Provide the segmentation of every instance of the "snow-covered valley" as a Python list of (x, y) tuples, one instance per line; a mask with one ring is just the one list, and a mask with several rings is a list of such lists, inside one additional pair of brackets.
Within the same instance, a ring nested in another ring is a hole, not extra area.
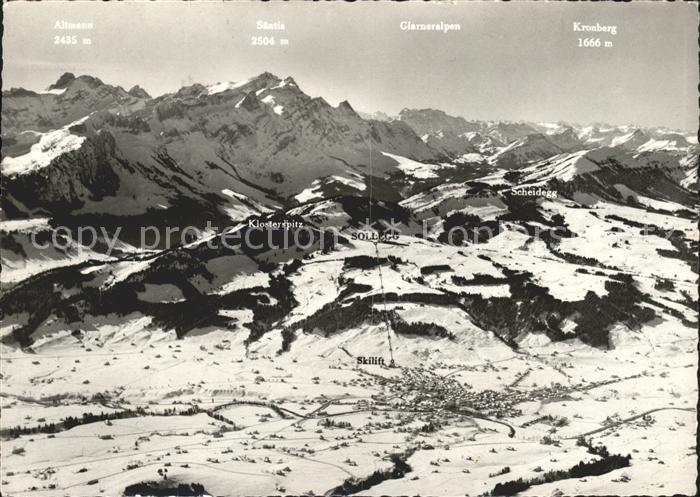
[[(398, 116), (367, 120), (344, 101), (336, 106), (305, 94), (293, 79), (265, 73), (237, 83), (194, 84), (154, 99), (138, 88), (126, 91), (89, 76), (64, 75), (46, 93), (3, 91), (2, 291), (0, 298), (2, 494), (7, 495), (245, 495), (641, 495), (693, 494), (695, 488), (698, 312), (697, 145), (686, 131), (618, 126), (470, 121), (431, 109), (402, 111)], [(164, 236), (146, 248), (138, 242), (145, 226)], [(75, 237), (88, 226), (96, 231), (89, 246)]]

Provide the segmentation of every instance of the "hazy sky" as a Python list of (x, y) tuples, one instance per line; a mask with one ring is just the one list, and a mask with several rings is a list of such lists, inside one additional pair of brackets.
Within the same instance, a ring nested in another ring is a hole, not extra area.
[[(696, 129), (697, 117), (697, 6), (686, 3), (645, 2), (621, 3), (493, 3), (489, 2), (421, 3), (344, 3), (150, 2), (146, 3), (84, 2), (16, 2), (5, 4), (3, 89), (19, 86), (36, 90), (44, 89), (66, 71), (97, 76), (106, 82), (128, 88), (137, 83), (154, 95), (175, 90), (184, 84), (241, 80), (264, 71), (294, 77), (306, 94), (325, 97), (332, 105), (346, 99), (358, 110), (396, 113), (403, 108), (436, 108), (471, 119), (492, 119), (628, 123)], [(461, 31), (442, 33), (399, 30), (400, 21), (460, 23)], [(572, 23), (616, 25), (618, 34), (574, 32)], [(62, 31), (53, 29), (57, 20), (94, 23), (92, 31)], [(75, 35), (92, 38), (92, 45), (54, 45), (55, 35)], [(578, 39), (593, 36), (614, 42), (611, 48), (577, 48)], [(285, 31), (256, 31), (257, 20), (285, 23)], [(278, 45), (265, 47), (251, 46), (251, 36), (273, 35)], [(289, 46), (279, 46), (280, 37), (289, 39)]]

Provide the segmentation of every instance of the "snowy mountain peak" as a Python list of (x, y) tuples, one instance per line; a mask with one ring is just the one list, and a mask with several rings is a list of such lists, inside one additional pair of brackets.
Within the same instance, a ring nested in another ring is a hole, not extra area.
[[(90, 75), (81, 75), (71, 79), (72, 73), (65, 73), (57, 82), (56, 84), (52, 85), (55, 88), (64, 88), (68, 89), (72, 88), (85, 89), (96, 89), (104, 86), (112, 90), (117, 89), (121, 89), (121, 87), (115, 87), (110, 85), (106, 85), (101, 79)], [(65, 78), (61, 86), (57, 86), (61, 79), (61, 78)]]
[(548, 139), (564, 151), (573, 151), (581, 148), (583, 144), (576, 133), (573, 128), (566, 126), (559, 132), (548, 135)]
[(68, 72), (66, 72), (58, 78), (56, 82), (48, 87), (48, 90), (59, 89), (64, 89), (72, 82), (76, 79), (75, 74)]
[(282, 86), (286, 86), (288, 85), (290, 86), (294, 86), (298, 87), (298, 85), (294, 79), (290, 76), (287, 76), (282, 82)]
[(627, 150), (633, 150), (639, 147), (645, 143), (650, 139), (650, 136), (640, 129), (634, 129), (634, 130), (613, 139), (611, 143), (612, 147), (621, 147)]
[(357, 115), (357, 114), (353, 108), (347, 100), (343, 100), (345, 101), (340, 102), (338, 106), (338, 108), (352, 114), (353, 115)]
[(250, 81), (271, 81), (280, 82), (281, 78), (270, 72), (266, 71), (251, 79), (253, 80)]
[[(234, 90), (241, 91), (261, 91), (275, 86), (280, 87), (283, 85), (283, 81), (278, 77), (273, 74), (268, 72), (264, 72), (252, 78), (236, 82), (220, 82), (204, 87), (203, 87), (208, 95), (214, 95)], [(194, 85), (199, 87), (202, 85)]]
[(134, 85), (128, 92), (131, 96), (138, 98), (146, 99), (150, 99), (151, 97), (148, 93), (148, 92), (138, 85)]

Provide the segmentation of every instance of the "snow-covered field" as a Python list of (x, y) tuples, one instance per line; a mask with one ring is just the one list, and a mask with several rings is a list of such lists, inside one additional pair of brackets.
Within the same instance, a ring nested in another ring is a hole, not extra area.
[[(405, 495), (422, 487), (444, 495), (480, 494), (492, 490), (496, 483), (537, 476), (537, 472), (564, 469), (597, 458), (576, 444), (576, 437), (605, 427), (608, 418), (622, 422), (586, 437), (605, 445), (611, 453), (632, 454), (631, 466), (596, 478), (568, 479), (533, 488), (532, 495), (548, 495), (555, 489), (574, 494), (609, 494), (612, 487), (620, 496), (651, 492), (692, 494), (695, 478), (695, 337), (693, 331), (673, 323), (643, 328), (624, 346), (605, 353), (573, 341), (554, 346), (525, 348), (518, 354), (484, 336), (472, 340), (474, 354), (465, 354), (461, 347), (440, 348), (440, 355), (418, 352), (432, 349), (431, 339), (395, 337), (398, 366), (457, 380), (472, 392), (497, 390), (521, 393), (525, 399), (514, 406), (523, 412), (497, 420), (514, 428), (513, 438), (506, 427), (486, 419), (443, 411), (416, 412), (392, 399), (395, 380), (406, 385), (402, 369), (358, 365), (342, 348), (356, 355), (387, 355), (384, 335), (360, 329), (347, 332), (341, 341), (307, 335), (294, 343), (289, 353), (275, 358), (274, 350), (262, 342), (247, 355), (234, 345), (240, 334), (224, 335), (231, 348), (217, 347), (211, 336), (206, 347), (201, 340), (185, 341), (139, 339), (130, 343), (87, 347), (71, 336), (34, 354), (5, 350), (3, 356), (2, 428), (43, 425), (70, 416), (143, 410), (120, 419), (93, 422), (62, 431), (24, 435), (3, 441), (3, 492), (7, 495), (54, 495), (57, 490), (70, 495), (120, 495), (128, 484), (145, 481), (201, 483), (211, 494), (245, 493), (265, 496), (284, 491), (293, 494), (328, 492), (350, 478), (364, 479), (379, 469), (393, 467), (388, 455), (406, 453), (410, 472), (398, 479), (389, 478), (359, 493), (366, 495)], [(465, 317), (453, 311), (436, 316), (438, 322), (470, 334)], [(548, 415), (566, 420), (560, 426), (530, 421)], [(420, 308), (402, 310), (405, 319), (423, 319)], [(419, 430), (430, 420), (439, 424), (433, 431)], [(656, 409), (643, 419), (623, 420)], [(528, 375), (515, 386), (510, 385), (527, 370)], [(624, 474), (629, 482), (610, 485)], [(554, 394), (541, 392), (546, 385), (554, 387)], [(494, 476), (506, 466), (510, 472)], [(556, 443), (543, 443), (545, 435)]]

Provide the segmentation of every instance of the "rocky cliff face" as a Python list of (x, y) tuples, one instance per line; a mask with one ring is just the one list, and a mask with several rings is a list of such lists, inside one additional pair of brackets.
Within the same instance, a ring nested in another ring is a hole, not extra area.
[[(191, 86), (154, 99), (137, 86), (128, 92), (91, 77), (65, 74), (44, 94), (14, 90), (5, 94), (3, 114), (5, 170), (19, 193), (12, 199), (17, 209), (37, 207), (81, 210), (86, 201), (108, 196), (131, 201), (148, 193), (150, 200), (142, 198), (125, 211), (134, 215), (163, 206), (171, 206), (182, 197), (208, 197), (198, 204), (226, 213), (261, 211), (258, 206), (273, 206), (295, 195), (320, 177), (351, 174), (384, 175), (397, 164), (380, 152), (389, 152), (419, 160), (430, 160), (436, 156), (406, 123), (365, 120), (346, 101), (334, 108), (321, 97), (313, 98), (302, 92), (292, 77), (283, 80), (267, 72), (244, 82)], [(62, 143), (46, 144), (52, 132), (80, 119), (80, 125), (73, 125)], [(38, 196), (33, 200), (21, 192), (28, 188)], [(235, 191), (241, 198), (232, 198), (221, 191)], [(30, 165), (34, 158), (43, 164), (41, 168)], [(75, 164), (72, 173), (62, 165)], [(247, 205), (239, 205), (243, 197)]]
[[(81, 208), (87, 201), (98, 202), (117, 193), (120, 185), (119, 175), (115, 171), (119, 166), (114, 137), (108, 133), (98, 133), (82, 139), (78, 145), (58, 155), (44, 166), (37, 160), (26, 164), (26, 168), (7, 176), (5, 184), (8, 190), (3, 200), (14, 205), (16, 209), (33, 214), (45, 214), (74, 211)], [(47, 143), (39, 141), (39, 152), (47, 147), (61, 147), (57, 142)], [(56, 139), (65, 143), (78, 135), (69, 135)], [(67, 133), (75, 132), (76, 127), (67, 127)]]
[(28, 130), (43, 132), (59, 128), (84, 117), (97, 110), (112, 109), (116, 112), (128, 112), (143, 105), (144, 97), (131, 95), (119, 86), (111, 86), (94, 77), (85, 75), (76, 77), (70, 73), (65, 73), (46, 92), (38, 93), (22, 89), (12, 89), (3, 93), (2, 127), (3, 140), (7, 137), (11, 138)]

